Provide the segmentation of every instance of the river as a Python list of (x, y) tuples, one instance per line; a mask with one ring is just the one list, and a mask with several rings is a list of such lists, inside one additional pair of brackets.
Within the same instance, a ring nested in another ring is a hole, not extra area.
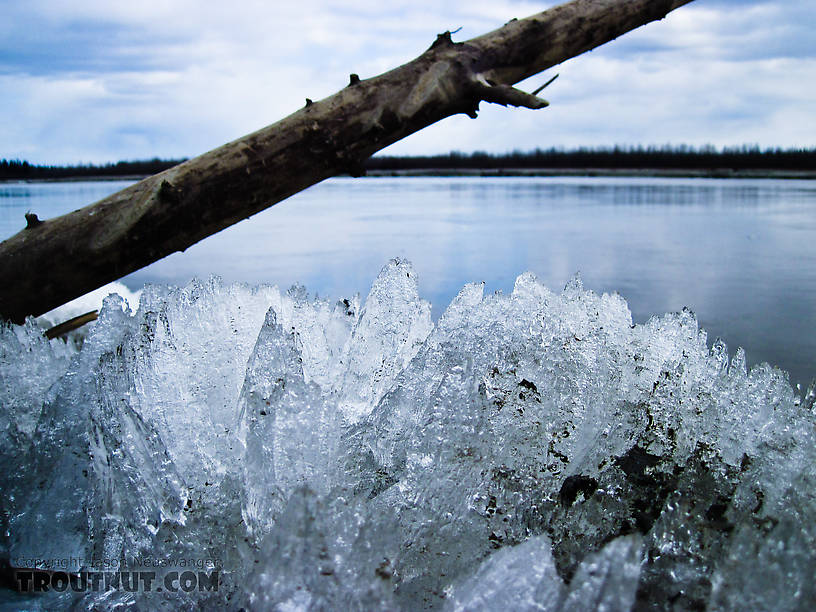
[[(585, 286), (597, 292), (618, 292), (627, 299), (635, 322), (687, 307), (694, 311), (710, 339), (723, 337), (732, 353), (742, 345), (750, 364), (766, 361), (790, 372), (792, 383), (807, 384), (816, 372), (816, 182), (796, 180), (537, 177), (428, 177), (340, 179), (328, 180), (194, 246), (122, 279), (133, 290), (148, 282), (185, 283), (193, 276), (221, 275), (225, 280), (276, 284), (282, 287), (301, 282), (311, 292), (338, 298), (358, 292), (365, 296), (374, 277), (390, 257), (411, 259), (419, 276), (421, 294), (432, 303), (436, 318), (465, 282), (485, 281), (487, 290), (510, 291), (517, 275), (529, 269), (554, 291), (579, 272)], [(128, 181), (0, 183), (0, 239), (20, 230), (29, 209), (43, 219), (73, 210), (128, 185)]]

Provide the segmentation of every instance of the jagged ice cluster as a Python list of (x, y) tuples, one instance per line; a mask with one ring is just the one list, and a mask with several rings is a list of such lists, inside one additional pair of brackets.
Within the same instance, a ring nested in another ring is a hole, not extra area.
[(620, 295), (596, 295), (574, 280), (558, 295), (528, 274), (519, 276), (511, 295), (484, 295), (480, 284), (466, 285), (435, 325), (410, 263), (394, 260), (384, 267), (363, 305), (358, 298), (336, 302), (309, 297), (303, 288), (227, 286), (215, 279), (181, 288), (147, 286), (134, 315), (118, 296), (110, 296), (80, 349), (59, 340), (47, 341), (34, 323), (0, 328), (0, 450), (1, 556), (13, 570), (17, 559), (114, 559), (123, 569), (145, 559), (217, 559), (218, 589), (74, 591), (0, 595), (8, 609), (199, 608), (302, 610), (436, 609), (440, 610), (807, 609), (816, 601), (816, 459), (813, 392), (798, 398), (781, 371), (764, 364), (747, 372), (741, 349), (731, 359), (721, 341), (710, 347), (693, 314), (685, 310), (635, 325)]

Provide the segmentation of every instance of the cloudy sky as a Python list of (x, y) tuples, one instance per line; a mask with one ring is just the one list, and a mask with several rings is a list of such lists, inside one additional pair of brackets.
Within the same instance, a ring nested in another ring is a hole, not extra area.
[[(520, 0), (312, 0), (308, 2), (176, 0), (0, 0), (0, 158), (21, 158), (36, 163), (69, 163), (194, 156), (273, 122), (301, 107), (305, 98), (321, 99), (346, 85), (350, 71), (366, 79), (414, 58), (443, 30), (461, 28), (453, 39), (464, 40), (496, 28), (513, 17), (525, 17), (557, 3)], [(816, 8), (812, 0), (697, 0), (667, 17), (521, 84), (531, 90), (557, 71), (561, 76), (545, 93), (553, 105), (546, 110), (507, 109), (483, 103), (479, 120), (454, 116), (387, 149), (393, 155), (482, 150), (497, 152), (532, 148), (645, 144), (742, 145), (813, 147), (816, 143)]]

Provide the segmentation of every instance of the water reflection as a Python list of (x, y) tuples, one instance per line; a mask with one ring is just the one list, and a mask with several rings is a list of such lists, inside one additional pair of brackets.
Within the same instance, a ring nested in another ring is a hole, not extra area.
[(71, 181), (73, 182), (7, 183), (0, 182), (0, 239), (4, 239), (23, 229), (25, 222), (24, 213), (29, 210), (37, 214), (39, 218), (46, 219), (70, 212), (96, 201), (133, 183), (133, 181)]
[[(627, 299), (636, 321), (688, 306), (695, 312), (711, 338), (722, 336), (732, 349), (744, 345), (750, 362), (769, 361), (790, 371), (794, 380), (804, 382), (814, 374), (816, 311), (816, 185), (808, 181), (596, 178), (429, 178), (335, 179), (312, 188), (244, 222), (128, 277), (125, 281), (134, 288), (145, 282), (183, 283), (196, 275), (220, 274), (227, 280), (275, 283), (285, 287), (298, 281), (322, 295), (341, 296), (366, 291), (385, 260), (398, 255), (413, 260), (419, 274), (423, 295), (433, 303), (436, 317), (465, 282), (486, 281), (488, 290), (510, 290), (517, 274), (532, 269), (546, 285), (558, 290), (575, 272), (580, 272), (586, 286), (597, 291), (618, 291)], [(0, 230), (6, 236), (22, 228), (26, 209), (44, 218), (71, 210), (123, 187), (126, 183), (63, 183), (0, 186)]]

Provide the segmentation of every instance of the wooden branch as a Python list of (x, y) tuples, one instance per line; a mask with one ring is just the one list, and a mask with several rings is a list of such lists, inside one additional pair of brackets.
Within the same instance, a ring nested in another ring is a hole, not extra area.
[(53, 339), (64, 335), (92, 321), (98, 320), (98, 310), (92, 310), (92, 311), (82, 314), (50, 328), (45, 331), (44, 334), (48, 339)]
[(28, 315), (40, 314), (195, 243), (326, 178), (343, 173), (361, 175), (363, 161), (377, 151), (445, 117), (463, 112), (475, 118), (480, 101), (542, 109), (548, 103), (511, 85), (664, 15), (691, 0), (575, 0), (522, 20), (513, 20), (500, 29), (462, 43), (454, 43), (449, 32), (439, 35), (431, 47), (414, 61), (366, 81), (351, 74), (349, 87), (317, 103), (307, 99), (305, 107), (277, 123), (137, 183), (98, 202), (61, 217), (43, 221), (32, 215), (26, 228), (0, 245), (0, 315), (18, 323)]

